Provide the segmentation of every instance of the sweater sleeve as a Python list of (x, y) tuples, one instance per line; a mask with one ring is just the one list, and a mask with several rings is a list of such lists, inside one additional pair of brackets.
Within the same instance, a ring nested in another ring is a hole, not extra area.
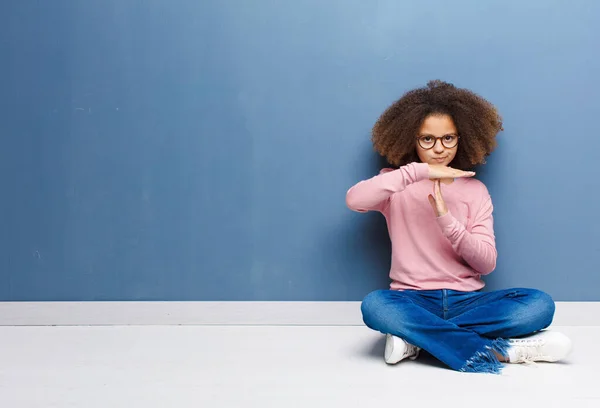
[(448, 238), (457, 254), (463, 258), (469, 265), (481, 275), (488, 275), (496, 268), (497, 252), (495, 245), (495, 237), (493, 227), (493, 205), (489, 195), (476, 214), (474, 220), (471, 230), (469, 231), (449, 212), (443, 216), (437, 218), (438, 223), (442, 229), (444, 235)]
[(346, 196), (346, 204), (351, 210), (359, 212), (376, 211), (383, 211), (387, 206), (393, 194), (403, 191), (407, 186), (415, 182), (429, 178), (429, 166), (425, 163), (411, 163), (394, 170), (380, 173), (380, 174), (369, 179), (361, 181), (348, 190)]

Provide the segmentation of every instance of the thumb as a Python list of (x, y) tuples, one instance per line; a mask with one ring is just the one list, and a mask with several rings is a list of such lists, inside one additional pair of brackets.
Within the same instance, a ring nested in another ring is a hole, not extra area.
[(436, 202), (435, 198), (430, 194), (428, 195), (428, 199), (435, 214), (439, 213), (438, 212), (437, 209)]

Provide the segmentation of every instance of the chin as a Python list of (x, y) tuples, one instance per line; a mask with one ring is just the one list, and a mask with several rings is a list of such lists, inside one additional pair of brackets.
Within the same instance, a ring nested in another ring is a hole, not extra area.
[(449, 165), (451, 162), (451, 160), (446, 160), (442, 162), (440, 162), (432, 159), (428, 161), (428, 164), (435, 165), (449, 166)]

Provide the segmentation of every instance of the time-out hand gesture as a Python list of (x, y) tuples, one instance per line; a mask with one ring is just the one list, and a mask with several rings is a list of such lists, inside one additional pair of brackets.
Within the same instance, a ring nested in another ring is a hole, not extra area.
[(445, 216), (448, 212), (448, 210), (444, 200), (441, 192), (441, 188), (440, 179), (434, 180), (434, 194), (428, 196), (429, 201), (437, 217)]

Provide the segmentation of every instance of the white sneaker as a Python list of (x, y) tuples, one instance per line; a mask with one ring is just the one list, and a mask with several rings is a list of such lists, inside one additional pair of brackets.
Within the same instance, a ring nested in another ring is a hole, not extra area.
[(550, 331), (543, 331), (524, 338), (513, 339), (509, 339), (510, 348), (507, 351), (510, 363), (528, 363), (540, 361), (547, 362), (555, 362), (563, 359), (572, 351), (572, 343), (570, 339), (562, 333)]
[(408, 343), (405, 340), (387, 333), (386, 338), (386, 343), (384, 357), (386, 364), (395, 364), (403, 360), (407, 357), (414, 361), (418, 356), (420, 350), (419, 348)]

